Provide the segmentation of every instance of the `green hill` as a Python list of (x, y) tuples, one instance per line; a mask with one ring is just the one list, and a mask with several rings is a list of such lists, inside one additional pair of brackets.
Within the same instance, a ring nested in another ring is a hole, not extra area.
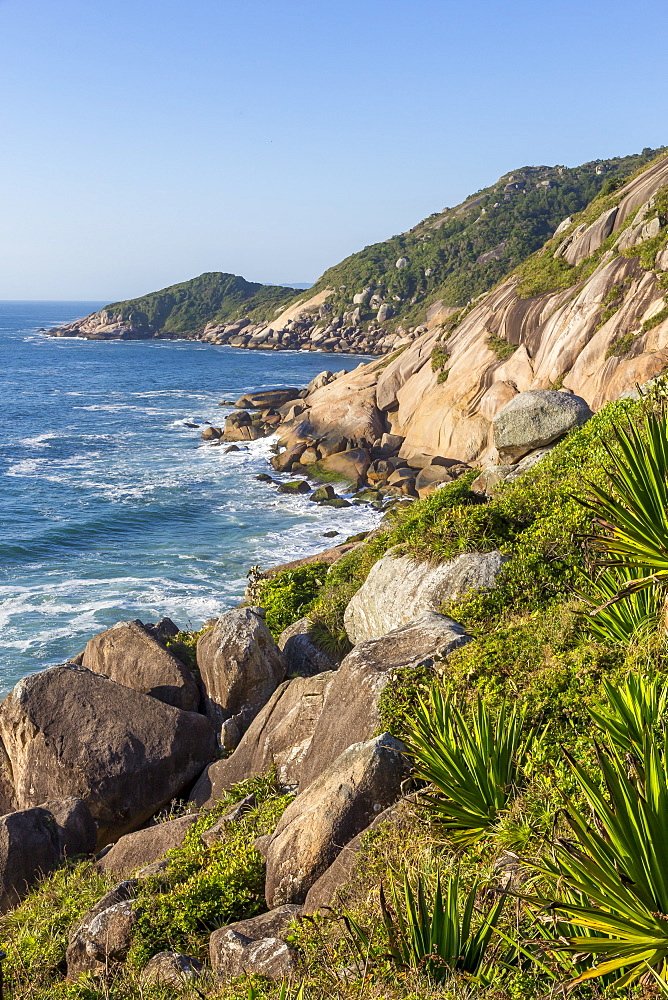
[[(394, 307), (393, 322), (421, 322), (430, 303), (441, 299), (446, 306), (459, 307), (488, 290), (544, 244), (564, 218), (585, 208), (597, 195), (614, 191), (629, 175), (652, 159), (659, 151), (646, 148), (639, 154), (605, 160), (596, 160), (577, 167), (547, 166), (524, 167), (500, 178), (495, 184), (477, 192), (460, 205), (435, 213), (405, 233), (367, 247), (324, 272), (313, 288), (313, 293), (328, 287), (337, 290), (332, 305), (344, 308), (351, 306), (353, 295), (370, 286)], [(375, 311), (362, 305), (362, 319), (372, 319)]]
[(104, 310), (132, 324), (135, 329), (170, 334), (199, 334), (208, 323), (226, 323), (246, 315), (261, 319), (269, 318), (277, 308), (284, 305), (298, 293), (293, 288), (250, 282), (239, 276), (227, 273), (209, 272), (187, 281), (179, 283), (141, 297), (108, 305)]

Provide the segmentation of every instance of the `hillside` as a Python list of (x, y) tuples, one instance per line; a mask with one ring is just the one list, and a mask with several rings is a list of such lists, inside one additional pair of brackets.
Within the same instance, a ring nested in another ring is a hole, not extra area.
[(167, 336), (200, 336), (208, 324), (224, 324), (249, 316), (265, 319), (274, 315), (276, 309), (284, 306), (296, 293), (294, 288), (268, 285), (247, 281), (242, 277), (227, 273), (211, 272), (135, 299), (112, 303), (99, 312), (58, 330), (58, 335), (76, 335), (107, 337), (145, 337), (157, 334)]
[(493, 185), (471, 196), (463, 204), (428, 217), (407, 233), (368, 247), (326, 271), (307, 294), (291, 288), (258, 285), (234, 275), (211, 273), (132, 300), (110, 304), (100, 312), (53, 331), (52, 335), (112, 338), (192, 336), (231, 346), (270, 349), (313, 349), (337, 352), (385, 353), (426, 321), (436, 309), (451, 310), (482, 294), (543, 245), (564, 218), (580, 211), (597, 195), (614, 191), (630, 174), (649, 161), (657, 152), (646, 148), (641, 154), (594, 161), (578, 167), (525, 167), (505, 175)]

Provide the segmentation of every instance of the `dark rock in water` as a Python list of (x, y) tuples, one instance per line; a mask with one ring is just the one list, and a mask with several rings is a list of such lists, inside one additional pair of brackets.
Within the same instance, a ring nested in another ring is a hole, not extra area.
[(239, 734), (243, 733), (252, 720), (266, 703), (285, 676), (286, 662), (263, 619), (260, 609), (245, 607), (230, 611), (220, 617), (215, 626), (199, 638), (197, 645), (197, 660), (205, 693), (205, 711), (222, 743), (224, 724), (236, 720)]
[(297, 480), (285, 483), (281, 483), (278, 487), (278, 492), (292, 494), (303, 494), (311, 492), (311, 488), (307, 481), (303, 480)]
[(254, 478), (261, 482), (265, 482), (270, 483), (274, 482), (273, 478), (269, 475), (265, 473), (260, 473)]
[(211, 440), (215, 440), (221, 438), (223, 434), (222, 428), (210, 426), (203, 431), (201, 435), (201, 439), (207, 441)]
[(352, 506), (352, 503), (344, 498), (338, 496), (331, 499), (320, 502), (320, 506), (326, 507), (339, 508), (346, 508)]
[(34, 808), (10, 813), (0, 818), (0, 912), (6, 912), (17, 905), (28, 892), (32, 884), (43, 874), (47, 874), (57, 867), (62, 857), (60, 832), (52, 813), (42, 808)]
[(276, 906), (286, 903), (303, 903), (310, 889), (335, 860), (341, 849), (370, 824), (377, 814), (400, 798), (402, 784), (411, 771), (401, 742), (386, 733), (368, 741), (350, 746), (298, 796), (285, 810), (267, 847), (266, 899), (269, 906)]
[(22, 679), (0, 706), (0, 732), (14, 776), (17, 805), (27, 809), (39, 803), (71, 796), (83, 797), (98, 825), (98, 848), (138, 827), (186, 787), (215, 756), (216, 748), (212, 726), (204, 716), (183, 711), (83, 668), (66, 665), (52, 668)]
[(337, 495), (334, 489), (331, 485), (322, 485), (315, 490), (310, 497), (311, 501), (318, 503), (336, 498)]
[(340, 534), (339, 532), (335, 530), (331, 530), (323, 533), (323, 537), (330, 538), (338, 536)]
[(181, 845), (189, 829), (200, 818), (196, 813), (179, 817), (167, 822), (163, 822), (121, 837), (101, 858), (97, 863), (97, 869), (117, 877), (127, 877), (136, 871), (163, 858), (169, 850)]
[(178, 634), (178, 630), (172, 621), (163, 620), (163, 629), (145, 627), (139, 620), (120, 622), (94, 637), (87, 643), (83, 658), (83, 666), (118, 683), (142, 692), (168, 704), (186, 711), (195, 711), (199, 707), (200, 693), (196, 681), (183, 663), (165, 648), (160, 636), (167, 628), (167, 634)]
[(188, 422), (184, 422), (184, 426), (188, 427), (189, 428), (195, 429), (199, 428), (200, 425), (195, 423)]
[(293, 787), (300, 783), (302, 759), (307, 751), (324, 702), (324, 698), (334, 674), (329, 672), (308, 678), (299, 678), (284, 682), (274, 693), (268, 702), (253, 721), (232, 755), (209, 766), (196, 784), (189, 799), (199, 807), (210, 808), (234, 785), (248, 777), (265, 773), (272, 766), (276, 767), (278, 780), (283, 786)]
[(195, 981), (200, 977), (204, 967), (197, 959), (191, 956), (171, 951), (158, 952), (151, 958), (142, 972), (140, 977), (142, 985), (164, 985), (182, 988), (187, 984)]
[[(132, 904), (138, 883), (136, 879), (122, 882), (107, 893), (89, 910), (80, 923), (71, 933), (66, 954), (68, 978), (72, 979), (85, 971), (97, 970), (101, 966), (93, 953), (99, 949), (100, 942), (96, 940), (96, 934), (102, 929), (99, 922), (96, 926), (95, 921), (109, 910), (115, 911), (119, 904)], [(125, 920), (126, 930), (128, 925)], [(124, 922), (121, 918), (120, 923)]]
[(259, 975), (269, 979), (280, 980), (288, 978), (297, 971), (297, 954), (284, 939), (288, 932), (290, 925), (300, 914), (301, 907), (286, 905), (256, 917), (234, 923), (215, 931), (211, 936), (209, 949), (211, 965), (219, 979), (228, 982), (242, 975)]
[(230, 445), (224, 449), (224, 453), (226, 454), (228, 453), (239, 452), (242, 450), (239, 446), (235, 444)]

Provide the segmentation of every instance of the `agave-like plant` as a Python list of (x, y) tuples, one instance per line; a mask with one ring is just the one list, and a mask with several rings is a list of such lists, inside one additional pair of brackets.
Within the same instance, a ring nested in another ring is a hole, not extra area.
[(603, 570), (578, 590), (578, 596), (597, 611), (587, 617), (588, 631), (599, 641), (627, 646), (631, 641), (641, 639), (656, 629), (659, 623), (663, 602), (663, 595), (659, 587), (645, 587), (639, 591), (633, 591), (621, 599), (617, 598), (630, 584), (646, 575), (644, 571), (633, 571), (627, 568), (613, 567)]
[(572, 925), (580, 932), (554, 942), (554, 948), (589, 955), (594, 964), (575, 978), (572, 984), (616, 974), (615, 986), (625, 986), (652, 970), (668, 983), (668, 776), (666, 767), (668, 737), (645, 733), (641, 757), (635, 770), (626, 753), (614, 747), (597, 753), (605, 790), (568, 754), (568, 761), (589, 810), (581, 810), (571, 801), (565, 813), (576, 840), (558, 840), (554, 856), (535, 868), (554, 885), (555, 896), (541, 893), (526, 900)]
[(434, 894), (427, 892), (424, 876), (418, 875), (415, 891), (406, 874), (399, 886), (393, 880), (390, 885), (391, 905), (381, 886), (381, 911), (389, 947), (386, 953), (373, 946), (370, 934), (348, 916), (346, 922), (358, 954), (362, 957), (371, 955), (375, 960), (386, 958), (399, 968), (421, 969), (437, 983), (442, 983), (456, 971), (483, 982), (493, 961), (500, 939), (494, 937), (494, 931), (505, 903), (503, 895), (480, 916), (476, 911), (476, 900), (482, 885), (475, 883), (468, 892), (461, 892), (459, 875), (455, 873), (441, 878), (439, 873)]
[(524, 776), (522, 772), (533, 745), (540, 736), (535, 728), (524, 734), (525, 713), (516, 706), (510, 711), (504, 704), (495, 716), (479, 696), (471, 719), (453, 702), (446, 691), (439, 686), (431, 690), (428, 701), (420, 700), (413, 720), (409, 723), (406, 744), (417, 776), (435, 786), (436, 793), (425, 794), (424, 798), (434, 818), (445, 826), (455, 842), (464, 845), (474, 844), (493, 824)]
[(601, 531), (587, 538), (593, 549), (603, 554), (600, 565), (634, 571), (636, 578), (626, 581), (601, 607), (606, 606), (644, 588), (668, 583), (668, 408), (663, 406), (645, 413), (642, 432), (633, 425), (613, 429), (617, 449), (605, 444), (611, 463), (607, 485), (589, 484), (589, 496), (578, 500), (593, 513)]
[(607, 681), (603, 683), (605, 703), (599, 707), (589, 709), (590, 714), (598, 726), (606, 735), (616, 749), (625, 754), (633, 754), (636, 759), (640, 759), (643, 753), (646, 737), (666, 727), (668, 707), (668, 679), (661, 677), (651, 678), (631, 673), (622, 685), (616, 686)]

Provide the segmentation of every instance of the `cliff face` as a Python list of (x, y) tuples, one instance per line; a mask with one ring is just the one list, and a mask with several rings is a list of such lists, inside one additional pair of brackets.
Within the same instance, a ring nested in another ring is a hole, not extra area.
[[(491, 440), (491, 419), (517, 393), (531, 389), (559, 388), (583, 397), (594, 410), (668, 368), (668, 309), (664, 298), (668, 282), (668, 157), (662, 157), (609, 198), (594, 202), (582, 219), (568, 220), (540, 253), (474, 305), (449, 321), (436, 311), (423, 334), (389, 361), (370, 364), (317, 390), (306, 399), (309, 408), (297, 419), (308, 422), (313, 436), (324, 433), (336, 419), (349, 428), (351, 438), (372, 440), (379, 414), (383, 416), (388, 430), (405, 438), (400, 454), (414, 466), (425, 465), (434, 455), (483, 465), (498, 458)], [(526, 291), (542, 284), (562, 287), (526, 297)]]

